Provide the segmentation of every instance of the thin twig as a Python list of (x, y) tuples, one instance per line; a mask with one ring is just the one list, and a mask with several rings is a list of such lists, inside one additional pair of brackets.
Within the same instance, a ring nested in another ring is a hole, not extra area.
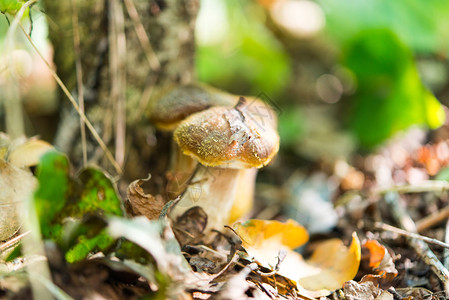
[(138, 109), (135, 111), (134, 120), (139, 121), (148, 106), (149, 103), (154, 90), (155, 85), (159, 77), (159, 73), (155, 74), (157, 75), (151, 77), (149, 81), (146, 85), (144, 90), (139, 100)]
[(437, 245), (444, 248), (449, 249), (449, 244), (440, 241), (435, 239), (420, 235), (412, 232), (406, 231), (401, 229), (384, 223), (378, 222), (374, 223), (375, 228), (393, 232), (410, 238), (417, 239), (421, 240), (427, 243)]
[[(446, 288), (449, 284), (449, 272), (438, 259), (428, 246), (423, 240), (407, 237), (407, 240), (409, 244), (422, 259), (424, 262), (430, 266), (432, 271), (436, 274)], [(406, 230), (410, 232), (416, 233), (416, 225), (408, 214), (406, 210), (399, 202), (399, 194), (391, 192), (386, 194), (384, 198), (392, 213), (394, 220), (399, 224), (401, 228)]]
[(11, 23), (5, 38), (5, 49), (8, 49), (7, 45), (12, 41), (13, 41), (13, 35), (16, 30), (18, 25), (21, 25), (20, 22), (26, 9), (38, 1), (36, 0), (30, 0), (25, 3), (22, 6), (16, 15)]
[[(449, 268), (449, 249), (444, 249), (444, 253), (443, 256), (444, 258), (443, 263), (446, 268)], [(445, 242), (448, 243), (449, 243), (449, 219), (446, 223), (445, 230)]]
[(280, 250), (277, 257), (277, 262), (275, 268), (270, 272), (266, 273), (262, 272), (259, 270), (257, 270), (257, 274), (263, 277), (269, 277), (273, 276), (279, 271), (280, 267), (280, 265), (283, 261), (287, 255), (287, 252), (284, 250)]
[[(73, 36), (75, 55), (75, 64), (77, 83), (77, 87), (79, 106), (81, 112), (84, 113), (84, 95), (83, 80), (81, 59), (80, 40), (78, 22), (78, 11), (76, 3), (76, 0), (71, 0), (72, 8), (72, 18)], [(82, 118), (80, 116), (80, 123), (81, 139), (83, 158), (83, 164), (86, 165), (87, 163), (87, 144), (86, 137), (85, 124)]]
[(205, 245), (198, 245), (198, 248), (200, 248), (215, 254), (215, 255), (225, 258), (227, 258), (227, 255), (219, 252)]
[[(16, 138), (25, 134), (25, 128), (23, 116), (22, 102), (21, 101), (19, 88), (17, 82), (13, 82), (15, 78), (14, 74), (15, 68), (14, 65), (11, 69), (10, 82), (6, 84), (6, 86), (2, 87), (3, 93), (4, 103), (6, 123), (6, 131), (11, 137)], [(18, 25), (22, 26), (20, 22), (26, 10), (38, 1), (36, 0), (30, 0), (22, 5), (22, 6), (13, 19), (6, 34), (4, 47), (1, 56), (5, 55), (10, 56), (14, 48), (14, 35), (17, 29)], [(14, 64), (15, 62), (11, 59), (4, 64)]]
[(20, 27), (32, 46), (41, 58), (48, 68), (52, 75), (67, 97), (77, 112), (83, 120), (93, 136), (101, 148), (104, 152), (107, 158), (111, 163), (115, 169), (118, 174), (122, 174), (122, 169), (115, 160), (112, 154), (107, 147), (91, 123), (87, 118), (85, 114), (81, 111), (76, 101), (69, 91), (60, 78), (52, 68), (49, 63), (38, 49), (30, 37), (21, 24), (20, 23)]
[(0, 245), (0, 253), (1, 253), (7, 249), (18, 243), (24, 237), (31, 232), (29, 231), (25, 231), (27, 232), (22, 233), (19, 235), (11, 239)]
[(228, 270), (231, 265), (234, 264), (238, 261), (239, 255), (236, 253), (235, 253), (232, 258), (221, 271), (213, 275), (211, 281), (214, 280), (220, 276), (227, 270)]
[(154, 86), (157, 81), (159, 77), (160, 63), (152, 47), (146, 31), (140, 19), (139, 15), (135, 6), (133, 0), (124, 0), (124, 3), (129, 16), (130, 16), (138, 39), (144, 51), (146, 58), (151, 69), (156, 72), (156, 75), (152, 76), (149, 82), (147, 83), (139, 101), (138, 109), (135, 110), (135, 114), (134, 119), (138, 121), (142, 116), (143, 113), (148, 105), (150, 99), (154, 89)]
[(126, 123), (126, 108), (125, 101), (126, 79), (126, 60), (126, 47), (125, 24), (123, 12), (121, 4), (118, 0), (111, 0), (109, 7), (110, 16), (109, 21), (109, 57), (111, 85), (110, 99), (115, 107), (116, 118), (115, 143), (115, 158), (119, 165), (123, 166), (125, 157)]
[(408, 185), (401, 185), (395, 186), (380, 190), (376, 193), (381, 194), (385, 194), (390, 192), (405, 193), (411, 193), (434, 192), (444, 192), (449, 190), (449, 182), (440, 180), (428, 180), (422, 182), (418, 184)]
[[(199, 245), (198, 247), (222, 257), (226, 257), (227, 255), (221, 253), (204, 245)], [(278, 286), (285, 289), (288, 289), (288, 286), (282, 283), (277, 281), (274, 279), (270, 277), (266, 277), (267, 280), (272, 282), (276, 287)], [(248, 265), (246, 265), (242, 263), (237, 260), (235, 263), (237, 265), (243, 268), (244, 268)], [(314, 299), (304, 295), (300, 294), (300, 297), (302, 297), (302, 299), (310, 300), (314, 300)], [(250, 271), (256, 275), (259, 275), (256, 268), (255, 268)], [(258, 265), (255, 263), (250, 263), (253, 264)]]
[(125, 6), (129, 15), (133, 22), (134, 29), (136, 33), (138, 39), (145, 53), (148, 62), (150, 66), (154, 71), (158, 71), (160, 68), (160, 63), (158, 59), (153, 50), (146, 31), (141, 21), (133, 1), (131, 0), (124, 0)]
[(416, 222), (417, 230), (419, 232), (421, 232), (435, 225), (448, 219), (449, 217), (449, 206), (440, 210), (436, 213), (428, 216)]

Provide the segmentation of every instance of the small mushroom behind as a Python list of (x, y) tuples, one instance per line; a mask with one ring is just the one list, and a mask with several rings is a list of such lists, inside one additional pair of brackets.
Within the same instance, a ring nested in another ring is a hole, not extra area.
[(158, 129), (168, 131), (173, 131), (182, 120), (194, 113), (199, 112), (214, 106), (227, 106), (231, 107), (237, 104), (238, 97), (224, 92), (218, 89), (199, 83), (189, 83), (191, 84), (173, 86), (163, 89), (152, 99), (148, 115), (151, 121), (155, 124)]
[[(148, 113), (148, 116), (157, 129), (170, 132), (174, 130), (178, 125), (182, 121), (191, 114), (202, 111), (214, 106), (226, 106), (231, 107), (235, 106), (238, 101), (238, 97), (201, 83), (189, 83), (191, 84), (170, 86), (163, 89), (156, 95), (152, 98)], [(198, 163), (190, 157), (183, 154), (179, 149), (177, 144), (173, 142), (171, 147), (171, 151), (168, 172), (169, 181), (167, 189), (168, 197), (173, 200), (181, 191), (185, 189), (185, 184)]]
[(208, 222), (207, 229), (220, 229), (223, 225), (228, 224), (231, 218), (231, 211), (241, 211), (232, 215), (232, 222), (249, 211), (252, 205), (255, 176), (255, 168), (260, 168), (268, 164), (279, 150), (279, 138), (276, 128), (276, 118), (274, 112), (264, 103), (258, 100), (246, 101), (241, 97), (236, 107), (213, 107), (207, 110), (192, 115), (183, 121), (174, 132), (174, 139), (182, 152), (200, 163), (178, 205), (173, 209), (172, 217), (178, 216), (190, 207), (201, 206), (208, 215)]

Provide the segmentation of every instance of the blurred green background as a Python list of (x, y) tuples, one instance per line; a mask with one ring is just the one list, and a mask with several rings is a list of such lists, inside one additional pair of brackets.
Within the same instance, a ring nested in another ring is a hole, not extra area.
[[(283, 152), (301, 156), (311, 160), (347, 158), (359, 150), (371, 150), (399, 132), (413, 126), (434, 129), (445, 123), (445, 112), (443, 106), (449, 104), (449, 68), (448, 64), (449, 42), (449, 2), (444, 0), (418, 1), (354, 0), (202, 0), (196, 27), (197, 50), (196, 61), (197, 78), (201, 81), (238, 95), (257, 95), (262, 92), (279, 107), (279, 128)], [(39, 87), (40, 93), (36, 93), (32, 82), (25, 87), (24, 102), (26, 109), (36, 115), (43, 115), (57, 108), (54, 95), (55, 85), (47, 74), (47, 88)], [(44, 14), (35, 6), (33, 13), (33, 39), (41, 51), (51, 56), (51, 49), (46, 41), (47, 27)], [(3, 14), (0, 18), (0, 46), (5, 47), (5, 36), (9, 25)], [(15, 41), (21, 49), (32, 50), (23, 38), (16, 37)], [(43, 74), (33, 74), (39, 84), (43, 85)], [(33, 51), (28, 51), (35, 64), (40, 63)], [(0, 67), (6, 63), (0, 60)]]
[(313, 160), (329, 156), (348, 158), (354, 151), (372, 149), (397, 133), (412, 126), (435, 129), (445, 122), (445, 112), (441, 103), (447, 105), (449, 101), (448, 68), (449, 38), (449, 2), (437, 0), (423, 1), (355, 0), (281, 1), (271, 0), (245, 1), (203, 0), (197, 24), (197, 73), (200, 80), (233, 93), (256, 95), (260, 92), (264, 92), (281, 107), (279, 124), (283, 151), (296, 153)]

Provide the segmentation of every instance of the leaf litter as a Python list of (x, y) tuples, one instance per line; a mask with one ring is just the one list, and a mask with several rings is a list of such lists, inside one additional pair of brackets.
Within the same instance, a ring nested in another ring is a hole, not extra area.
[[(336, 227), (309, 232), (307, 228), (294, 221), (277, 216), (277, 220), (251, 219), (220, 230), (205, 231), (208, 215), (199, 207), (193, 207), (175, 220), (170, 220), (166, 215), (177, 201), (166, 203), (162, 193), (146, 194), (142, 186), (146, 180), (136, 180), (128, 186), (126, 201), (122, 200), (111, 178), (101, 169), (88, 167), (73, 175), (66, 155), (53, 151), (42, 156), (33, 176), (24, 162), (18, 167), (3, 159), (3, 168), (16, 169), (20, 177), (12, 181), (24, 183), (27, 176), (39, 184), (33, 195), (45, 244), (45, 257), (21, 252), (19, 232), (0, 245), (0, 253), (3, 261), (0, 265), (0, 297), (15, 299), (31, 298), (31, 292), (25, 266), (36, 260), (47, 260), (53, 277), (46, 285), (56, 297), (124, 299), (279, 299), (431, 299), (443, 299), (444, 284), (406, 242), (406, 238), (377, 228), (373, 225), (379, 221), (399, 226), (393, 217), (395, 211), (384, 204), (385, 191), (394, 190), (399, 192), (397, 199), (408, 207), (408, 212), (415, 221), (428, 214), (436, 214), (448, 202), (444, 187), (430, 185), (423, 189), (416, 189), (423, 181), (418, 178), (430, 179), (431, 156), (443, 151), (430, 151), (425, 161), (423, 150), (433, 146), (414, 146), (415, 151), (397, 141), (364, 160), (376, 160), (383, 173), (370, 167), (369, 163), (362, 165), (356, 163), (337, 177), (338, 189), (333, 188), (338, 219)], [(428, 225), (421, 232), (432, 238), (443, 240), (440, 222)], [(438, 170), (433, 166), (432, 175), (444, 170), (447, 162), (440, 154)], [(443, 249), (431, 246), (437, 257), (443, 257)], [(11, 245), (7, 254), (3, 245), (19, 236)], [(281, 188), (291, 189), (297, 186), (293, 180)], [(397, 153), (412, 153), (407, 157), (400, 159)], [(37, 154), (41, 157), (39, 143), (35, 143)], [(351, 178), (361, 173), (356, 184)], [(21, 149), (34, 149), (33, 143)], [(422, 198), (430, 205), (422, 206)], [(33, 185), (25, 190), (33, 191)]]

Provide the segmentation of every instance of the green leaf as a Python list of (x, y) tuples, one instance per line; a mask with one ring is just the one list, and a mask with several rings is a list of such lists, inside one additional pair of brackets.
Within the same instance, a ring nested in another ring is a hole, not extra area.
[(70, 200), (65, 210), (66, 216), (81, 218), (87, 214), (98, 215), (111, 215), (122, 216), (123, 214), (122, 204), (112, 183), (110, 178), (101, 170), (93, 168), (86, 168), (78, 176), (78, 181), (81, 187), (76, 195), (80, 198)]
[(303, 116), (302, 112), (298, 109), (293, 107), (288, 107), (284, 109), (281, 119), (279, 117), (279, 130), (280, 140), (283, 146), (289, 147), (294, 145), (303, 138), (305, 129), (304, 128), (304, 121), (302, 117)]
[(411, 1), (369, 0), (347, 0), (343, 1), (335, 0), (318, 0), (326, 14), (326, 26), (325, 30), (336, 43), (342, 45), (350, 39), (361, 30), (377, 28), (388, 28), (394, 32), (409, 48), (416, 52), (424, 53), (435, 52), (447, 53), (449, 46), (449, 18), (446, 17), (449, 13), (449, 2), (445, 0)]
[(5, 259), (5, 262), (10, 262), (19, 257), (23, 255), (22, 252), (22, 245), (20, 244), (18, 244), (8, 255)]
[(37, 215), (39, 219), (42, 233), (44, 237), (56, 236), (60, 235), (61, 226), (58, 224), (54, 225), (52, 221), (54, 220), (61, 211), (67, 200), (68, 192), (70, 187), (69, 176), (69, 165), (68, 158), (62, 153), (53, 151), (45, 154), (41, 159), (37, 169), (36, 174), (39, 184), (38, 188), (35, 193), (34, 197)]
[(116, 240), (110, 236), (104, 229), (103, 231), (96, 235), (90, 238), (85, 235), (80, 235), (77, 240), (77, 243), (66, 252), (65, 257), (68, 262), (71, 263), (84, 259), (88, 254), (94, 250), (98, 250), (103, 251), (108, 249)]
[(280, 93), (288, 83), (291, 69), (288, 56), (282, 46), (268, 29), (260, 23), (261, 12), (259, 6), (255, 3), (250, 2), (242, 4), (237, 1), (225, 1), (227, 16), (230, 27), (220, 43), (212, 45), (198, 45), (197, 51), (196, 68), (199, 80), (236, 94), (245, 93), (258, 94), (261, 90), (270, 95)]
[(22, 6), (24, 2), (19, 0), (0, 0), (0, 12), (3, 13), (7, 13), (13, 15), (14, 15), (19, 11)]
[(39, 186), (34, 196), (35, 205), (44, 238), (52, 239), (65, 251), (67, 261), (74, 262), (83, 259), (91, 252), (95, 250), (105, 250), (115, 243), (114, 239), (109, 236), (104, 229), (106, 223), (100, 219), (104, 216), (123, 216), (122, 203), (111, 180), (105, 172), (95, 168), (86, 168), (74, 179), (69, 176), (69, 161), (64, 154), (57, 152), (49, 152), (42, 157), (36, 171)]
[(441, 169), (438, 173), (435, 178), (435, 180), (440, 180), (449, 181), (449, 167), (448, 167)]
[(354, 74), (357, 80), (357, 89), (351, 100), (348, 124), (358, 138), (361, 146), (369, 148), (381, 143), (398, 131), (405, 129), (411, 125), (426, 125), (432, 128), (440, 127), (444, 121), (444, 111), (437, 99), (423, 86), (417, 72), (410, 50), (390, 31), (385, 29), (363, 31), (352, 40), (348, 44), (344, 51), (342, 61)]

